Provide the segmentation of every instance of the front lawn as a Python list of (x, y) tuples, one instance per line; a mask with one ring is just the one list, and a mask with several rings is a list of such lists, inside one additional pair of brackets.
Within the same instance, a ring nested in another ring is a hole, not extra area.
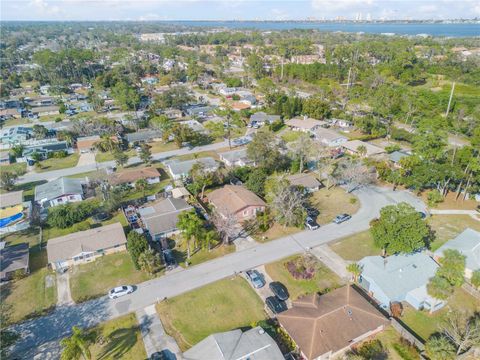
[[(195, 265), (226, 255), (235, 251), (235, 245), (224, 245), (220, 244), (212, 248), (209, 252), (207, 249), (201, 249), (195, 252), (192, 249), (190, 260), (190, 266)], [(187, 245), (181, 234), (172, 237), (175, 242), (175, 247), (171, 250), (174, 256), (180, 266), (185, 267), (185, 265), (187, 254)]]
[(27, 163), (23, 162), (19, 163), (14, 163), (7, 165), (3, 165), (0, 167), (0, 171), (5, 172), (11, 172), (15, 173), (19, 175), (22, 175), (26, 173), (27, 165)]
[[(114, 159), (113, 153), (111, 152), (100, 152), (100, 151), (96, 153), (95, 158), (96, 162), (100, 162), (113, 161)], [(134, 149), (130, 149), (130, 150), (121, 151), (125, 154), (129, 157), (129, 158), (137, 155), (136, 151)]]
[(302, 229), (295, 227), (286, 227), (278, 223), (274, 223), (272, 227), (265, 232), (261, 233), (262, 232), (252, 234), (252, 236), (256, 241), (261, 242), (265, 242), (273, 240), (287, 236), (292, 235), (301, 231)]
[(156, 142), (151, 142), (147, 144), (150, 146), (150, 150), (152, 154), (164, 152), (173, 150), (178, 149), (177, 145), (173, 142), (169, 142), (165, 143), (161, 141), (154, 141)]
[(371, 234), (370, 229), (338, 240), (333, 243), (329, 244), (329, 247), (336, 253), (344, 259), (350, 261), (356, 261), (360, 260), (366, 256), (381, 255), (381, 249), (378, 249), (374, 244), (373, 236)]
[(93, 262), (76, 266), (73, 269), (70, 278), (70, 285), (72, 297), (75, 302), (81, 302), (93, 298), (105, 295), (111, 288), (122, 285), (135, 284), (148, 280), (149, 276), (144, 272), (135, 269), (129, 253), (127, 251), (104, 256)]
[(469, 227), (475, 230), (480, 231), (480, 222), (475, 220), (467, 215), (432, 215), (428, 220), (428, 222), (432, 228), (435, 233), (435, 241), (431, 245), (431, 250), (434, 251), (436, 250), (446, 242), (454, 238), (459, 234)]
[(286, 143), (293, 142), (299, 139), (303, 132), (299, 131), (286, 130), (286, 131), (282, 133), (281, 137)]
[(332, 221), (337, 215), (345, 213), (352, 215), (356, 213), (360, 208), (360, 204), (357, 197), (352, 194), (348, 194), (342, 187), (335, 187), (328, 189), (325, 187), (313, 193), (310, 199), (311, 205), (315, 207), (320, 213), (316, 220), (320, 224), (324, 224), (331, 223)]
[(248, 283), (241, 276), (234, 279), (230, 278), (219, 281), (162, 302), (157, 305), (157, 309), (167, 333), (174, 337), (182, 350), (184, 351), (213, 333), (223, 332), (243, 327), (248, 327), (252, 324), (265, 318), (264, 305), (258, 296)]
[(57, 300), (57, 296), (55, 275), (48, 271), (47, 266), (47, 256), (46, 251), (41, 251), (36, 248), (30, 248), (30, 274), (24, 278), (2, 285), (0, 293), (0, 299), (4, 305), (5, 316), (3, 326), (13, 323), (19, 322), (28, 318), (42, 315), (53, 309)]
[(43, 172), (56, 170), (74, 167), (77, 165), (79, 158), (79, 154), (75, 153), (62, 158), (51, 158), (40, 162), (40, 167), (35, 167), (35, 171), (40, 173)]
[(89, 332), (97, 341), (88, 347), (90, 351), (93, 359), (100, 359), (104, 360), (111, 359), (129, 359), (133, 360), (140, 359), (146, 359), (147, 357), (140, 329), (135, 314), (132, 313), (101, 324), (96, 327), (89, 330)]
[(279, 261), (265, 265), (266, 272), (274, 281), (278, 281), (284, 284), (287, 288), (293, 300), (305, 295), (317, 292), (323, 293), (340, 286), (341, 284), (341, 279), (335, 274), (328, 269), (325, 265), (318, 261), (316, 261), (315, 267), (316, 269), (314, 277), (310, 279), (295, 279), (287, 269), (286, 267), (286, 263), (292, 260), (300, 258), (301, 254), (283, 259)]

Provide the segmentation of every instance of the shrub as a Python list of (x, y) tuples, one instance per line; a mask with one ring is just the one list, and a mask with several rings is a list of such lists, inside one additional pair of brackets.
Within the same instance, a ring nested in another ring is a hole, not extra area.
[(392, 144), (394, 145), (389, 145), (385, 147), (385, 151), (390, 154), (390, 153), (394, 153), (393, 152), (401, 150), (401, 147), (397, 144)]
[(306, 280), (311, 279), (315, 276), (316, 270), (316, 262), (311, 259), (307, 257), (301, 257), (294, 259), (285, 263), (285, 266), (289, 272), (295, 279), (300, 280)]
[(368, 341), (363, 344), (358, 348), (356, 352), (365, 359), (383, 359), (387, 358), (387, 351), (383, 346), (380, 340), (376, 339), (374, 340)]
[(48, 218), (47, 222), (50, 226), (64, 229), (82, 221), (90, 217), (99, 206), (98, 201), (85, 201), (78, 203), (73, 203), (57, 206), (49, 209), (48, 214)]
[(429, 191), (427, 195), (427, 201), (429, 206), (431, 207), (435, 207), (440, 203), (444, 201), (444, 199), (440, 192), (437, 190), (432, 190), (434, 191)]
[(471, 283), (474, 287), (479, 288), (480, 288), (480, 270), (477, 270), (473, 272), (471, 279)]

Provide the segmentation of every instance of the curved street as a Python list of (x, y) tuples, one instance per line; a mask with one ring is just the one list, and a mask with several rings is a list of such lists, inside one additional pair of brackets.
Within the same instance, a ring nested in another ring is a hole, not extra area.
[[(248, 269), (279, 260), (288, 256), (309, 251), (313, 248), (368, 229), (370, 221), (379, 215), (379, 210), (385, 206), (401, 202), (408, 202), (419, 211), (425, 211), (425, 204), (407, 191), (394, 191), (390, 189), (377, 187), (366, 187), (353, 192), (358, 196), (361, 206), (359, 211), (348, 221), (339, 225), (328, 224), (315, 231), (304, 231), (243, 250), (176, 272), (172, 273), (138, 284), (134, 294), (115, 300), (110, 300), (107, 296), (76, 305), (57, 307), (51, 314), (14, 325), (11, 329), (19, 332), (21, 336), (12, 349), (13, 354), (21, 358), (32, 358), (46, 348), (53, 347), (58, 348), (58, 340), (70, 333), (72, 326), (90, 327), (119, 316), (136, 311), (163, 299), (172, 297), (227, 277)], [(44, 353), (39, 358), (48, 358)]]

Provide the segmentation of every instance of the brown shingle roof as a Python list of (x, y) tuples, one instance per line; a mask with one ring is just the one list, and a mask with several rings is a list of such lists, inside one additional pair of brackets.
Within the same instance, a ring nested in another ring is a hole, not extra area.
[(306, 188), (315, 188), (321, 186), (320, 182), (313, 174), (309, 173), (299, 173), (297, 174), (289, 175), (287, 178), (290, 182), (293, 185), (298, 186), (302, 186)]
[(134, 182), (141, 179), (145, 179), (157, 177), (160, 177), (160, 173), (156, 168), (150, 167), (147, 167), (138, 169), (140, 168), (125, 169), (116, 173), (112, 174), (109, 178), (110, 184), (115, 185)]
[(266, 203), (262, 199), (252, 192), (242, 186), (230, 185), (225, 185), (224, 187), (213, 191), (207, 195), (209, 202), (213, 204), (218, 212), (225, 214), (229, 213), (234, 214), (249, 206), (266, 206)]
[(116, 223), (70, 234), (60, 237), (52, 239), (47, 242), (47, 247), (48, 263), (53, 263), (70, 259), (74, 256), (84, 252), (93, 252), (98, 250), (107, 249), (116, 246), (125, 244), (127, 241), (121, 224), (118, 222)]
[(335, 353), (353, 344), (353, 340), (388, 323), (388, 321), (382, 314), (351, 286), (346, 286), (321, 296), (317, 294), (306, 296), (293, 302), (293, 307), (277, 316), (280, 323), (290, 335), (308, 359), (314, 359), (328, 352)]

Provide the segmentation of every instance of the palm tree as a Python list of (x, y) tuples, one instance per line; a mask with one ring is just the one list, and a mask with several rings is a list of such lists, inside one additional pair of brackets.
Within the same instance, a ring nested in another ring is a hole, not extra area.
[(352, 274), (352, 279), (353, 277), (354, 282), (357, 282), (359, 276), (361, 275), (362, 269), (361, 265), (360, 265), (357, 263), (352, 263), (347, 265), (346, 270)]
[(108, 135), (103, 135), (99, 141), (95, 143), (94, 147), (102, 152), (112, 151), (115, 150), (118, 146), (117, 142), (110, 136)]
[(61, 360), (75, 360), (82, 356), (86, 360), (91, 359), (91, 354), (88, 347), (88, 341), (86, 335), (81, 328), (74, 326), (72, 329), (72, 334), (69, 338), (65, 338), (60, 342), (62, 349)]
[(148, 185), (147, 181), (144, 179), (138, 179), (135, 184), (135, 188), (138, 190), (142, 190), (143, 192), (143, 196), (145, 196), (145, 191)]

